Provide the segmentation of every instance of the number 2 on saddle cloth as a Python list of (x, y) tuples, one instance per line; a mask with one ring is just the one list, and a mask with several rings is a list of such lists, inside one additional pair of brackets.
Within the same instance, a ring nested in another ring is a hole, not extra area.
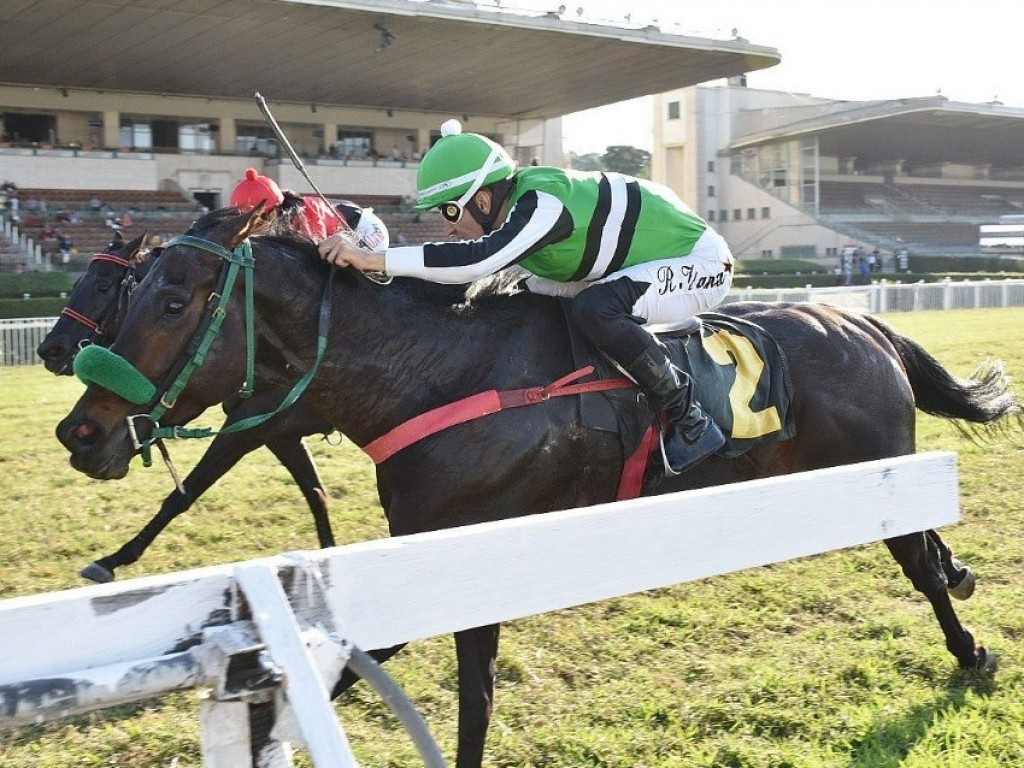
[[(692, 332), (660, 335), (674, 364), (692, 376), (698, 401), (722, 429), (727, 441), (719, 455), (733, 459), (761, 443), (786, 441), (796, 434), (791, 404), (792, 389), (785, 357), (773, 339), (754, 323), (714, 313), (704, 313), (699, 329)], [(527, 389), (483, 392), (418, 415), (362, 448), (377, 464), (419, 440), (447, 428), (503, 410), (545, 402), (553, 396), (584, 395), (578, 399), (582, 426), (618, 433), (626, 460), (619, 486), (618, 500), (639, 496), (646, 468), (658, 443), (660, 417), (636, 397), (635, 386), (581, 336), (570, 330), (574, 361), (579, 368), (556, 382)], [(595, 372), (597, 380), (580, 381)]]

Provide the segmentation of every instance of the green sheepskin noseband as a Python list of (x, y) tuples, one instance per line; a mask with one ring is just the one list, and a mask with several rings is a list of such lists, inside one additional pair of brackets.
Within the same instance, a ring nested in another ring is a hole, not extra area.
[(134, 404), (143, 405), (151, 401), (156, 393), (156, 386), (128, 361), (104, 347), (90, 344), (80, 351), (74, 359), (73, 370), (77, 377), (86, 384), (94, 383)]

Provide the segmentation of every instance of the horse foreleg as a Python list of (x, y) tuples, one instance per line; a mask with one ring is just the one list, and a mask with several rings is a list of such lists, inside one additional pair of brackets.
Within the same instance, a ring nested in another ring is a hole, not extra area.
[(500, 624), (496, 624), (455, 633), (455, 639), (458, 667), (459, 711), (458, 730), (458, 742), (456, 768), (479, 768), (482, 763), (484, 746), (492, 712), (497, 649), (499, 640)]
[(335, 547), (335, 541), (328, 514), (326, 499), (318, 473), (307, 445), (303, 439), (290, 436), (285, 438), (270, 440), (265, 444), (289, 472), (303, 494), (313, 515), (320, 548)]
[(263, 444), (245, 433), (218, 435), (193, 469), (182, 482), (185, 493), (174, 490), (164, 500), (157, 514), (147, 522), (141, 531), (114, 553), (98, 559), (80, 571), (82, 577), (98, 583), (105, 583), (114, 580), (116, 568), (136, 562), (155, 539), (175, 518), (189, 509), (191, 505), (244, 456)]
[(995, 663), (983, 646), (977, 645), (973, 636), (960, 622), (953, 608), (946, 587), (946, 578), (943, 572), (936, 549), (930, 543), (928, 534), (921, 532), (885, 540), (887, 547), (917, 591), (921, 592), (929, 600), (946, 640), (946, 647), (963, 669), (978, 670), (994, 669)]
[(935, 548), (947, 581), (947, 590), (952, 597), (961, 600), (967, 600), (974, 592), (976, 581), (971, 568), (954, 556), (952, 551), (934, 530), (927, 530), (927, 534), (930, 546)]

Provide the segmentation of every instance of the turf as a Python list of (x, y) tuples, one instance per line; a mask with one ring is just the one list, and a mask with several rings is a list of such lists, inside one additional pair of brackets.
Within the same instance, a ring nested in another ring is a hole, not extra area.
[[(1018, 576), (1024, 566), (1023, 439), (1020, 433), (975, 446), (942, 420), (919, 417), (919, 449), (959, 452), (963, 521), (942, 534), (978, 574), (978, 591), (968, 603), (956, 603), (960, 616), (1002, 660), (994, 679), (958, 671), (928, 606), (912, 589), (880, 543), (507, 623), (503, 629), (496, 708), (487, 746), (486, 766), (718, 768), (991, 768), (1024, 765), (1024, 614)], [(149, 518), (172, 487), (165, 471), (136, 464), (126, 480), (102, 483), (73, 472), (52, 430), (83, 389), (81, 383), (33, 368), (0, 369), (0, 534), (5, 556), (0, 563), (0, 598), (77, 587), (77, 569), (120, 545)], [(248, 457), (163, 534), (140, 562), (119, 574), (122, 579), (316, 546), (312, 520), (287, 474), (264, 449)], [(6, 768), (96, 766), (183, 768), (202, 765), (196, 691), (0, 735), (0, 764)], [(1019, 381), (1024, 375), (1024, 309), (892, 314), (885, 319), (932, 351), (952, 372), (967, 376), (984, 359), (1001, 358)], [(371, 463), (352, 444), (311, 441), (331, 501), (332, 519), (340, 543), (387, 535), (376, 497)], [(457, 696), (451, 638), (415, 642), (387, 666), (416, 702), (450, 759), (454, 754)], [(419, 766), (414, 750), (385, 707), (365, 686), (357, 686), (336, 707), (362, 766)], [(172, 445), (173, 458), (183, 472), (194, 464), (205, 445)], [(197, 423), (215, 426), (221, 414), (213, 410)], [(299, 751), (295, 764), (308, 767), (308, 757)]]

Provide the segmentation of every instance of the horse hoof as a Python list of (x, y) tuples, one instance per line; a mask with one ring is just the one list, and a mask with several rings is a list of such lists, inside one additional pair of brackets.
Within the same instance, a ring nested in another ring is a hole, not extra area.
[(990, 675), (996, 672), (998, 665), (998, 655), (990, 652), (983, 646), (978, 646), (975, 650), (973, 665), (964, 665), (964, 668), (975, 673), (986, 675)]
[(99, 584), (112, 582), (115, 578), (113, 571), (110, 570), (96, 562), (94, 562), (80, 570), (79, 575), (83, 578)]
[(966, 600), (971, 597), (975, 590), (976, 582), (973, 572), (968, 566), (963, 566), (963, 576), (957, 584), (949, 586), (947, 592), (954, 598), (960, 600)]
[(998, 665), (998, 654), (989, 652), (983, 648), (979, 649), (978, 667), (979, 671), (990, 674), (996, 672)]

